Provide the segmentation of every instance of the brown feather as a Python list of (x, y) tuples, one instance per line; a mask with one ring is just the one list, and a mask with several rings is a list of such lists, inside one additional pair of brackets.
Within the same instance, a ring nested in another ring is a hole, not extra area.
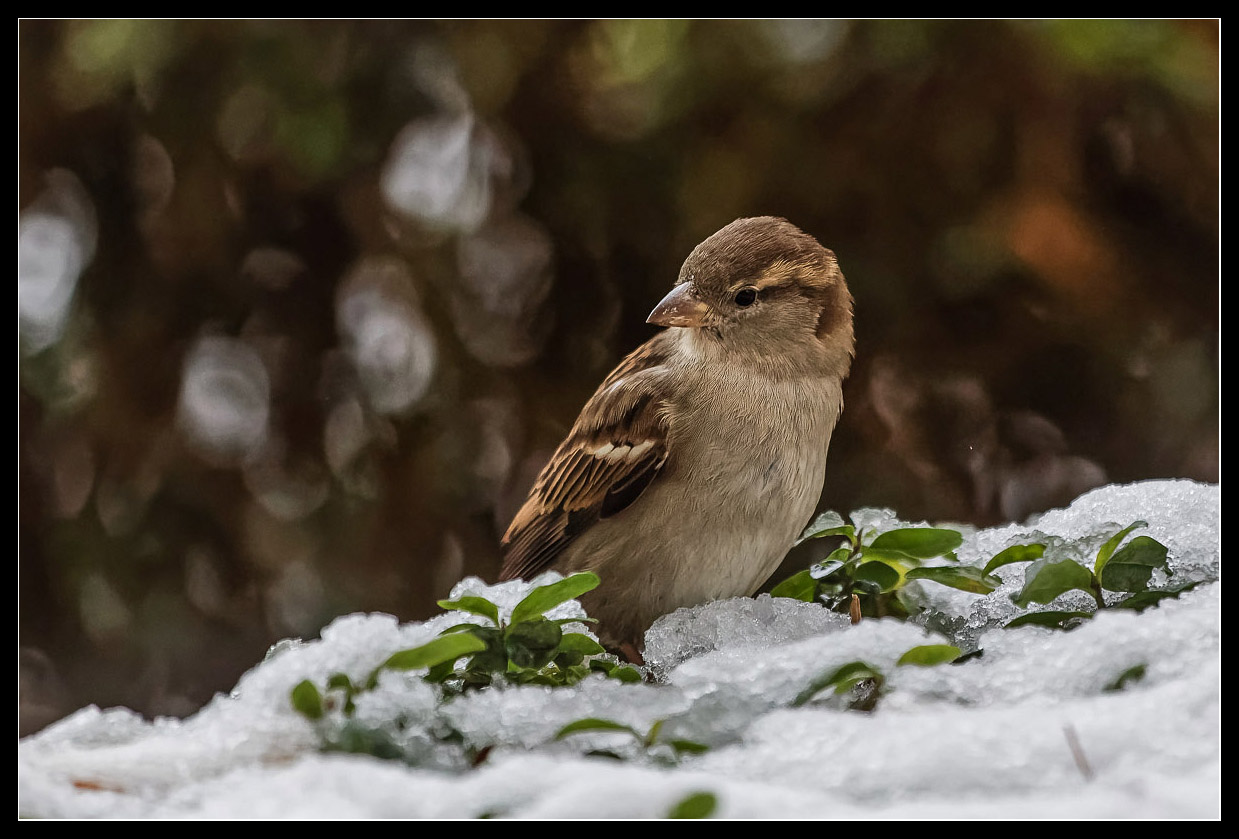
[[(584, 408), (579, 421), (537, 478), (528, 499), (515, 516), (502, 541), (504, 560), (499, 579), (530, 578), (549, 567), (583, 530), (600, 519), (617, 515), (633, 503), (656, 475), (667, 458), (668, 422), (654, 388), (664, 358), (664, 332), (630, 354), (603, 382)], [(628, 447), (627, 453), (614, 454), (621, 447)]]

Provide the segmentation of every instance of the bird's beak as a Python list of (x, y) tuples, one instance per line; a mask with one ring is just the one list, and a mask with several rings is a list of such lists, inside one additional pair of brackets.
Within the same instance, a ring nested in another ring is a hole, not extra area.
[(691, 282), (683, 282), (674, 287), (672, 291), (666, 295), (647, 317), (647, 323), (671, 327), (699, 327), (704, 325), (709, 306), (694, 295)]

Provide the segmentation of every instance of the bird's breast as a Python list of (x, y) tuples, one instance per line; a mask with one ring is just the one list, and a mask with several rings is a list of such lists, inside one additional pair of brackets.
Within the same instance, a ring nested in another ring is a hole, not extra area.
[(678, 414), (693, 432), (680, 436), (673, 425), (665, 497), (678, 501), (686, 535), (696, 541), (696, 556), (713, 556), (715, 565), (709, 569), (685, 569), (685, 575), (694, 579), (689, 587), (707, 586), (700, 594), (711, 598), (754, 592), (774, 570), (811, 515), (821, 494), (830, 438), (841, 407), (840, 385), (823, 380), (772, 382), (732, 376), (708, 382), (694, 394), (688, 394)]
[(821, 379), (774, 382), (734, 375), (707, 379), (700, 388), (684, 395), (669, 441), (672, 461), (667, 465), (677, 472), (685, 471), (704, 484), (716, 486), (720, 492), (748, 504), (761, 503), (771, 495), (782, 495), (785, 502), (810, 493), (815, 503), (820, 490), (830, 438), (841, 407), (840, 386)]

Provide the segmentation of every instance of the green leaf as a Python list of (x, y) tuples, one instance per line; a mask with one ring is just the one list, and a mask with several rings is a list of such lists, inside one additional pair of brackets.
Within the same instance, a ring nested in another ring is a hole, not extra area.
[(669, 745), (678, 753), (700, 754), (709, 751), (710, 746), (693, 741), (682, 739), (669, 740)]
[(1026, 571), (1024, 587), (1011, 599), (1019, 606), (1026, 607), (1031, 603), (1049, 603), (1065, 592), (1078, 589), (1092, 594), (1093, 575), (1087, 568), (1070, 559), (1056, 559), (1044, 557), (1030, 564)]
[(1146, 664), (1142, 663), (1133, 666), (1124, 671), (1113, 681), (1105, 686), (1103, 690), (1110, 692), (1122, 690), (1130, 683), (1140, 681), (1145, 676), (1147, 668)]
[(591, 572), (582, 572), (565, 578), (554, 583), (535, 588), (519, 603), (514, 607), (511, 617), (511, 623), (515, 624), (542, 616), (545, 612), (563, 603), (576, 598), (598, 586), (600, 581), (598, 576)]
[(937, 557), (954, 550), (962, 545), (963, 537), (958, 531), (939, 528), (916, 527), (891, 530), (877, 536), (868, 547), (884, 551), (893, 551), (917, 559), (927, 559)]
[(847, 604), (850, 612), (850, 594), (855, 594), (862, 598), (877, 598), (881, 593), (881, 588), (879, 584), (869, 580), (859, 579), (854, 580), (851, 593), (846, 596), (832, 598), (830, 608), (834, 609), (837, 604)]
[(1166, 569), (1167, 565), (1167, 547), (1149, 536), (1138, 536), (1113, 554), (1102, 567), (1099, 576), (1102, 587), (1109, 591), (1138, 592), (1146, 591), (1154, 568)]
[(801, 691), (793, 701), (793, 708), (804, 705), (825, 689), (833, 688), (836, 694), (844, 693), (859, 683), (867, 679), (882, 679), (882, 674), (864, 661), (852, 661), (832, 671), (828, 671), (813, 680), (805, 690)]
[(961, 650), (955, 646), (942, 644), (916, 646), (911, 648), (897, 660), (897, 665), (907, 665), (930, 666), (952, 662), (960, 656)]
[(461, 680), (464, 688), (478, 688), (487, 687), (494, 683), (495, 679), (493, 673), (497, 672), (496, 670), (482, 671), (472, 669), (473, 665), (477, 658), (475, 655), (475, 659), (470, 662), (470, 669), (460, 674)]
[(844, 536), (850, 541), (854, 540), (855, 532), (852, 525), (848, 525), (840, 515), (833, 511), (826, 511), (818, 516), (804, 531), (795, 544), (799, 544), (807, 540), (832, 536)]
[(1002, 579), (992, 576), (973, 566), (940, 566), (938, 567), (925, 567), (909, 570), (906, 575), (906, 579), (924, 579), (971, 593), (988, 594), (1002, 584)]
[(429, 668), (427, 673), (423, 678), (428, 682), (437, 684), (441, 684), (455, 675), (455, 671), (454, 666), (455, 660), (448, 660), (435, 665)]
[(562, 626), (573, 623), (594, 624), (600, 623), (597, 619), (588, 617), (575, 618), (566, 618), (554, 619), (553, 622), (562, 627)]
[(519, 672), (517, 679), (518, 683), (523, 684), (533, 684), (551, 687), (556, 687), (561, 686), (561, 682), (549, 674), (545, 672), (534, 670), (524, 670)]
[(505, 633), (504, 644), (506, 653), (510, 662), (519, 667), (539, 668), (548, 663), (554, 656), (562, 637), (562, 630), (554, 622), (541, 618), (511, 624)]
[(623, 683), (628, 683), (639, 682), (642, 678), (640, 672), (631, 666), (626, 665), (622, 665), (614, 668), (607, 673), (608, 677), (617, 679)]
[(869, 561), (859, 565), (853, 573), (854, 580), (870, 582), (879, 587), (882, 592), (893, 590), (899, 584), (900, 576), (899, 572), (884, 562), (878, 561)]
[(369, 727), (354, 720), (350, 720), (341, 729), (330, 736), (324, 744), (324, 750), (330, 752), (341, 752), (359, 754), (367, 754), (384, 760), (398, 760), (406, 757), (405, 753), (393, 740), (390, 735), (379, 729)]
[(641, 681), (641, 674), (634, 667), (627, 665), (622, 665), (611, 656), (590, 659), (589, 666), (590, 671), (601, 672), (624, 683), (628, 683)]
[(1162, 600), (1176, 598), (1182, 593), (1200, 585), (1202, 581), (1190, 581), (1169, 588), (1157, 590), (1148, 590), (1136, 593), (1111, 607), (1121, 609), (1133, 609), (1140, 612), (1158, 603)]
[(445, 629), (441, 630), (438, 634), (441, 636), (464, 631), (472, 632), (480, 627), (478, 623), (467, 622), (465, 623), (455, 624)]
[(455, 600), (437, 600), (437, 605), (446, 610), (459, 610), (485, 617), (492, 621), (495, 626), (499, 626), (499, 617), (497, 605), (484, 598), (475, 596), (463, 596)]
[(605, 749), (595, 749), (587, 752), (585, 754), (590, 757), (599, 757), (622, 762), (626, 759), (624, 756), (614, 751)]
[(580, 633), (567, 633), (563, 635), (557, 649), (562, 652), (575, 652), (585, 655), (597, 655), (605, 652), (605, 648), (596, 641), (588, 636)]
[(834, 574), (841, 568), (846, 565), (852, 554), (851, 547), (845, 545), (833, 551), (823, 560), (809, 568), (810, 576), (820, 581), (829, 577)]
[(469, 633), (483, 641), (487, 645), (484, 650), (475, 654), (469, 661), (466, 668), (468, 672), (500, 674), (506, 671), (509, 663), (504, 641), (504, 632), (497, 628), (474, 625)]
[(448, 661), (454, 661), (463, 656), (483, 650), (487, 647), (484, 641), (472, 634), (462, 632), (439, 637), (421, 646), (395, 653), (384, 662), (380, 669), (408, 670), (432, 666)]
[(669, 812), (667, 817), (673, 819), (702, 819), (711, 817), (717, 809), (717, 797), (711, 792), (697, 792), (687, 796), (674, 805)]
[(564, 668), (565, 678), (566, 683), (570, 685), (578, 683), (591, 673), (590, 668), (582, 664), (578, 664)]
[(1094, 573), (1100, 578), (1102, 571), (1121, 542), (1132, 530), (1142, 527), (1148, 527), (1147, 522), (1138, 520), (1121, 530), (1107, 541), (1098, 552), (1094, 567)]
[(983, 570), (987, 575), (999, 567), (1018, 562), (1030, 562), (1042, 558), (1046, 545), (1035, 543), (1024, 545), (1013, 545), (996, 554), (985, 566)]
[(322, 718), (324, 712), (321, 694), (313, 682), (307, 679), (297, 684), (291, 691), (291, 702), (295, 710), (312, 721)]
[(807, 569), (794, 574), (781, 582), (771, 590), (770, 594), (775, 597), (784, 597), (809, 602), (814, 600), (817, 582)]
[(922, 560), (899, 551), (868, 547), (863, 550), (863, 561), (881, 561), (893, 567), (906, 568), (921, 565)]
[(583, 718), (570, 723), (561, 728), (555, 736), (557, 740), (578, 732), (591, 731), (624, 731), (639, 739), (643, 739), (641, 734), (630, 726), (607, 719), (599, 718)]
[[(841, 583), (821, 583), (819, 580), (818, 599), (824, 600), (829, 599), (833, 600), (844, 596), (845, 585)], [(850, 587), (850, 579), (847, 587)]]
[(1035, 625), (1058, 629), (1066, 629), (1069, 622), (1093, 618), (1093, 613), (1078, 611), (1042, 611), (1030, 613), (1017, 617), (1005, 624), (1003, 628), (1015, 628), (1026, 625)]
[(343, 673), (335, 673), (328, 678), (327, 685), (327, 689), (343, 689), (349, 692), (353, 692), (354, 688), (348, 675)]
[(584, 656), (582, 653), (570, 650), (566, 651), (556, 650), (552, 663), (562, 670), (579, 665), (583, 662)]

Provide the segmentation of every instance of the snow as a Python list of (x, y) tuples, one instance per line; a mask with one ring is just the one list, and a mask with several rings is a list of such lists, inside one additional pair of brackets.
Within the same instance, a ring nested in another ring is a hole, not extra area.
[[(997, 569), (1005, 584), (991, 595), (970, 594), (929, 583), (915, 584), (935, 617), (918, 622), (866, 619), (857, 625), (818, 606), (765, 595), (717, 602), (665, 616), (646, 636), (651, 683), (625, 684), (596, 675), (569, 689), (532, 686), (481, 689), (443, 703), (418, 673), (385, 672), (375, 690), (358, 698), (354, 723), (384, 732), (402, 760), (319, 750), (324, 738), (342, 730), (338, 714), (314, 724), (293, 711), (290, 688), (306, 677), (321, 686), (337, 671), (361, 681), (393, 652), (422, 644), (450, 625), (479, 618), (458, 611), (403, 625), (387, 615), (347, 615), (323, 629), (320, 641), (282, 641), (235, 686), (190, 718), (145, 720), (130, 710), (87, 707), (19, 743), (18, 815), (51, 818), (657, 818), (690, 793), (708, 790), (718, 798), (717, 818), (817, 818), (1220, 818), (1220, 488), (1186, 481), (1160, 481), (1095, 489), (1069, 506), (1020, 524), (966, 533), (960, 561), (978, 566), (1007, 545), (1037, 541), (1088, 563), (1106, 538), (1137, 519), (1168, 548), (1172, 581), (1202, 580), (1201, 586), (1143, 612), (1108, 610), (1069, 633), (1032, 626), (1006, 630), (1001, 625), (1018, 611), (1009, 598), (1024, 582), (1021, 564)], [(797, 708), (791, 702), (815, 676), (860, 659), (886, 676), (876, 710), (862, 713), (829, 692)], [(909, 646), (948, 642), (983, 653), (958, 664), (921, 667), (895, 664)], [(561, 726), (586, 716), (613, 719), (644, 733), (660, 720), (659, 744), (648, 749), (625, 732), (590, 732), (554, 739)], [(490, 586), (472, 577), (458, 584), (452, 596), (485, 595), (506, 615), (533, 585), (517, 581)], [(676, 758), (667, 742), (678, 737), (709, 745), (708, 752)], [(905, 526), (889, 511), (858, 511), (858, 519)], [(1144, 676), (1119, 690), (1108, 689), (1122, 673), (1143, 664)], [(552, 618), (582, 615), (571, 601), (553, 610)], [(624, 760), (585, 754), (602, 748)]]

